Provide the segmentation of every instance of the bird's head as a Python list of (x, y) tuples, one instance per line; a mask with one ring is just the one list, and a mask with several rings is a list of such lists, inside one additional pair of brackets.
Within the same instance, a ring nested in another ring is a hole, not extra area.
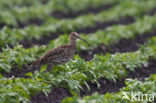
[(76, 40), (78, 38), (82, 40), (90, 46), (90, 45), (87, 41), (80, 37), (80, 36), (77, 32), (73, 32), (69, 34), (71, 35), (70, 36), (71, 40)]

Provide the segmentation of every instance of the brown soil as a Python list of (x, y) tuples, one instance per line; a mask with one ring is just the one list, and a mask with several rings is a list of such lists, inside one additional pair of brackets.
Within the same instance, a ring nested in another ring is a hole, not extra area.
[(50, 95), (49, 93), (48, 96), (44, 96), (46, 95), (43, 93), (39, 93), (33, 96), (32, 97), (30, 101), (30, 103), (60, 103), (62, 99), (63, 99), (68, 96), (72, 96), (69, 91), (65, 88), (59, 87), (52, 87)]
[(0, 52), (2, 52), (2, 47), (0, 45)]
[(44, 22), (44, 20), (35, 18), (36, 19), (31, 19), (25, 22), (22, 22), (18, 21), (18, 27), (16, 28), (23, 28), (29, 25), (38, 25), (38, 26), (43, 24)]

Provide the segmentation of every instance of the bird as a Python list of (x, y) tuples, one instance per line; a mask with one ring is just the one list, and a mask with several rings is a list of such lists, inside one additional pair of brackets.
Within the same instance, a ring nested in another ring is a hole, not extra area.
[(76, 50), (77, 43), (76, 42), (77, 39), (80, 39), (86, 43), (90, 46), (90, 45), (87, 41), (80, 37), (80, 35), (76, 32), (71, 32), (70, 35), (70, 43), (68, 44), (63, 45), (48, 51), (47, 53), (43, 55), (43, 56), (32, 63), (31, 62), (31, 67), (35, 66), (36, 65), (43, 65), (47, 64), (48, 66), (59, 65), (67, 63), (68, 61), (72, 59), (75, 54)]

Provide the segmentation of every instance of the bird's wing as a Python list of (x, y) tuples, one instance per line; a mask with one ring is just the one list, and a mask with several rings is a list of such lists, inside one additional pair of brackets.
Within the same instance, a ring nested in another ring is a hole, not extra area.
[(65, 53), (69, 52), (68, 45), (63, 45), (65, 46), (61, 46), (57, 48), (53, 49), (48, 52), (42, 57), (41, 58), (43, 64), (46, 63), (44, 64), (51, 62), (59, 62), (58, 58), (59, 60)]

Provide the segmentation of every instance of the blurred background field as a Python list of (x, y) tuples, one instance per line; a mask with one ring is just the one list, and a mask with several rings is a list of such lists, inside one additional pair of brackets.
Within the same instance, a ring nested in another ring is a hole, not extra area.
[[(155, 98), (150, 97), (136, 98), (132, 101), (131, 93), (133, 92), (141, 94), (147, 94), (156, 97), (156, 13), (156, 0), (0, 0), (0, 103), (81, 103), (137, 103), (141, 102), (150, 103), (155, 103)], [(65, 64), (55, 66), (52, 68), (47, 68), (46, 66), (38, 67), (30, 70), (29, 65), (49, 50), (65, 44), (69, 42), (69, 32), (77, 32), (87, 41), (92, 45), (89, 46), (77, 39), (77, 51), (74, 59)], [(123, 98), (125, 94), (125, 92), (128, 98)]]

